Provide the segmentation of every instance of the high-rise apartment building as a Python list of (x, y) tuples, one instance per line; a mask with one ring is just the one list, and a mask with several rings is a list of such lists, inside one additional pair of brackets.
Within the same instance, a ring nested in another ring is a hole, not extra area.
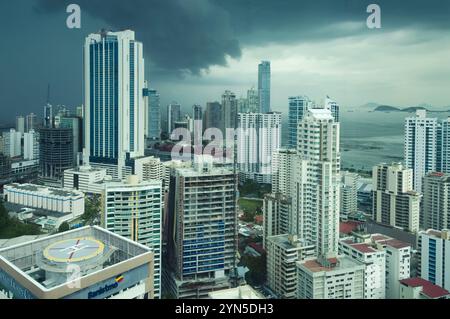
[(103, 196), (102, 226), (106, 229), (114, 233), (144, 245), (150, 248), (154, 254), (154, 276), (153, 281), (155, 292), (155, 298), (159, 298), (161, 289), (161, 258), (162, 250), (161, 243), (162, 199), (162, 188), (161, 181), (149, 181), (140, 183), (137, 176), (131, 174), (128, 178), (126, 183), (120, 182), (107, 182), (104, 187)]
[(295, 149), (278, 149), (273, 152), (272, 157), (272, 193), (280, 193), (287, 197), (291, 197), (291, 190), (293, 189), (294, 181), (294, 177), (292, 173), (295, 163), (302, 161)]
[(222, 129), (222, 107), (220, 103), (218, 102), (208, 102), (207, 105), (205, 115), (205, 130), (209, 128), (213, 128)]
[(74, 167), (73, 142), (73, 133), (72, 129), (64, 128), (43, 128), (39, 130), (39, 174), (38, 181), (43, 184), (50, 186), (61, 187), (63, 183), (64, 171)]
[(439, 231), (445, 229), (450, 229), (450, 174), (440, 173), (430, 173), (425, 176), (423, 182), (423, 224), (425, 229), (434, 229)]
[(168, 131), (167, 133), (171, 134), (175, 128), (175, 123), (180, 121), (181, 119), (181, 105), (175, 102), (173, 102), (167, 106), (167, 127)]
[(438, 142), (438, 156), (437, 154), (438, 162), (436, 171), (450, 174), (450, 117), (445, 120), (443, 120), (439, 127)]
[(425, 110), (418, 110), (415, 117), (409, 117), (405, 119), (405, 137), (404, 154), (406, 167), (413, 170), (413, 189), (418, 192), (422, 193), (422, 179), (427, 173), (435, 171), (437, 166), (437, 150), (438, 122), (437, 118), (428, 118)]
[(357, 183), (359, 178), (359, 174), (349, 172), (344, 170), (341, 174), (341, 182), (340, 205), (340, 220), (348, 220), (349, 215), (356, 214), (358, 211), (357, 191), (358, 193)]
[(263, 247), (266, 248), (267, 238), (271, 236), (281, 235), (290, 233), (291, 204), (290, 197), (285, 196), (280, 193), (272, 193), (264, 196), (263, 207)]
[(338, 103), (330, 98), (328, 95), (325, 99), (325, 108), (329, 109), (330, 110), (335, 121), (336, 122), (340, 122), (340, 107)]
[(84, 125), (85, 129), (84, 162), (93, 165), (109, 169), (109, 173), (117, 177), (121, 177), (125, 167), (131, 167), (130, 160), (136, 157), (143, 156), (145, 147), (144, 135), (145, 119), (144, 120), (145, 106), (144, 90), (145, 86), (144, 73), (144, 56), (142, 43), (136, 41), (134, 31), (127, 30), (119, 32), (102, 31), (98, 33), (89, 35), (86, 39), (84, 47), (84, 82), (85, 110)]
[(24, 143), (24, 148), (23, 156), (25, 160), (39, 160), (39, 133), (33, 130), (23, 134), (24, 138), (23, 137)]
[(297, 295), (298, 299), (364, 299), (364, 272), (365, 266), (361, 263), (353, 260), (345, 256), (344, 257), (328, 259), (323, 261), (314, 259), (308, 259), (302, 262), (297, 262), (297, 272), (298, 276)]
[(246, 112), (253, 113), (258, 113), (259, 111), (259, 95), (257, 90), (253, 88), (251, 88), (251, 89), (247, 91), (247, 108)]
[(318, 256), (335, 257), (338, 252), (340, 192), (340, 125), (334, 121), (330, 110), (324, 109), (310, 109), (298, 127), (297, 151), (301, 161), (294, 161), (293, 177), (295, 181), (291, 187), (292, 199), (292, 213), (293, 231), (308, 242), (316, 244), (316, 252)]
[(394, 163), (390, 165), (382, 163), (373, 168), (373, 219), (378, 222), (383, 224), (401, 228), (411, 232), (416, 232), (419, 230), (420, 206), (421, 195), (417, 192), (413, 190), (413, 170), (406, 168), (400, 163)]
[(238, 105), (237, 101), (236, 96), (233, 92), (227, 90), (222, 96), (221, 121), (222, 126), (221, 127), (222, 133), (225, 141), (227, 136), (225, 131), (228, 129), (234, 129), (237, 127), (238, 115)]
[(82, 157), (83, 145), (83, 128), (82, 119), (77, 116), (64, 116), (60, 118), (59, 125), (60, 128), (66, 128), (72, 130), (73, 138), (73, 151), (74, 161), (75, 165), (80, 165)]
[(213, 166), (212, 156), (200, 156), (195, 158), (194, 166), (190, 168), (177, 168), (171, 178), (168, 223), (169, 235), (170, 239), (168, 245), (167, 290), (174, 297), (178, 299), (206, 298), (211, 291), (230, 287), (230, 280), (234, 275), (236, 267), (237, 237), (237, 200), (236, 195), (237, 176), (231, 171)]
[(242, 179), (252, 179), (259, 183), (271, 184), (272, 180), (272, 153), (281, 147), (281, 136), (282, 132), (281, 123), (281, 113), (273, 112), (264, 114), (258, 113), (239, 113), (238, 118), (237, 158), (239, 169)]
[(271, 111), (271, 65), (269, 61), (262, 61), (258, 67), (258, 83), (259, 105), (259, 113), (266, 113)]
[(17, 116), (16, 119), (16, 124), (15, 128), (17, 132), (19, 132), (23, 134), (25, 133), (25, 120), (24, 116)]
[(11, 158), (17, 157), (22, 155), (22, 148), (21, 144), (22, 138), (22, 133), (18, 132), (14, 129), (10, 129), (9, 131), (3, 133), (3, 143), (4, 141), (3, 150), (4, 154), (10, 157)]
[(360, 242), (350, 239), (345, 239), (340, 241), (339, 248), (340, 253), (350, 258), (355, 261), (365, 265), (364, 270), (364, 299), (385, 299), (386, 287), (386, 251), (377, 247), (371, 243)]
[(450, 229), (444, 229), (441, 231), (430, 229), (429, 230), (420, 232), (418, 236), (418, 249), (420, 256), (420, 277), (431, 282), (432, 283), (450, 291)]
[(159, 140), (161, 135), (161, 114), (160, 99), (160, 95), (157, 90), (153, 89), (148, 89), (148, 113), (147, 124), (148, 122), (147, 131), (147, 137), (152, 140)]
[(295, 299), (297, 296), (297, 283), (296, 262), (305, 260), (307, 258), (314, 256), (315, 247), (312, 245), (307, 245), (295, 235), (287, 235), (269, 236), (266, 243), (267, 259), (267, 284), (281, 299)]
[(28, 132), (31, 130), (36, 130), (38, 127), (37, 116), (33, 113), (32, 113), (26, 116), (25, 128), (25, 131)]
[(295, 97), (289, 97), (288, 125), (288, 147), (293, 148), (297, 148), (297, 135), (298, 125), (303, 119), (306, 115), (308, 109), (312, 107), (312, 103), (310, 99), (306, 96), (297, 96)]

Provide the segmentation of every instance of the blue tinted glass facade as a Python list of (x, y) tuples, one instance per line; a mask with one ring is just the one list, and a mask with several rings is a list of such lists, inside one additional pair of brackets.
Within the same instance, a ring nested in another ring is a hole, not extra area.
[(118, 157), (118, 129), (119, 125), (118, 120), (119, 116), (118, 93), (118, 43), (115, 37), (108, 36), (103, 41), (91, 44), (89, 53), (90, 61), (90, 84), (90, 134), (91, 138), (90, 147), (91, 160), (95, 162), (114, 163)]

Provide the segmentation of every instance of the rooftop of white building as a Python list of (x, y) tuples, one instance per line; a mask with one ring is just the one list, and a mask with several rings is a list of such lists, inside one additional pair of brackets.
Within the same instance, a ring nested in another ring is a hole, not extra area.
[(328, 261), (331, 265), (328, 267), (321, 264), (317, 258), (302, 261), (304, 262), (298, 262), (299, 265), (306, 268), (311, 272), (315, 273), (322, 272), (329, 272), (340, 271), (357, 267), (364, 267), (362, 264), (355, 261), (346, 256), (340, 256), (336, 258), (329, 258)]
[(254, 290), (251, 286), (247, 285), (246, 286), (242, 286), (234, 288), (222, 290), (211, 292), (209, 294), (209, 298), (214, 299), (265, 299), (265, 298), (262, 294), (255, 290)]
[(15, 183), (9, 184), (4, 186), (4, 189), (13, 191), (15, 190), (25, 192), (34, 193), (38, 193), (62, 197), (84, 197), (83, 192), (75, 190), (66, 189), (49, 187), (39, 185), (31, 184), (22, 184)]

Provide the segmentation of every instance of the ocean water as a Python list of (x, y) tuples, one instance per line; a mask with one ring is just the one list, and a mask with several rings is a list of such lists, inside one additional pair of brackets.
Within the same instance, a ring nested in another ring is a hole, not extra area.
[[(414, 113), (394, 112), (369, 112), (366, 110), (361, 110), (350, 112), (343, 110), (340, 115), (341, 125), (341, 152), (342, 166), (344, 169), (353, 168), (359, 170), (370, 171), (374, 165), (384, 162), (396, 162), (404, 160), (404, 125), (406, 117), (414, 116)], [(450, 113), (428, 113), (428, 117), (435, 117), (440, 119), (444, 119), (450, 116)], [(287, 139), (287, 122), (283, 123), (284, 143)]]

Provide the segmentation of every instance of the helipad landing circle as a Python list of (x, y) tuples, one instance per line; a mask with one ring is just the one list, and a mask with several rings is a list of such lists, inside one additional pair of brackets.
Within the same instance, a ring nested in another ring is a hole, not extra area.
[(74, 238), (76, 239), (71, 239), (60, 241), (49, 246), (44, 250), (43, 254), (46, 259), (53, 262), (64, 263), (72, 263), (85, 261), (95, 257), (102, 254), (104, 250), (104, 244), (98, 240), (91, 238)]

